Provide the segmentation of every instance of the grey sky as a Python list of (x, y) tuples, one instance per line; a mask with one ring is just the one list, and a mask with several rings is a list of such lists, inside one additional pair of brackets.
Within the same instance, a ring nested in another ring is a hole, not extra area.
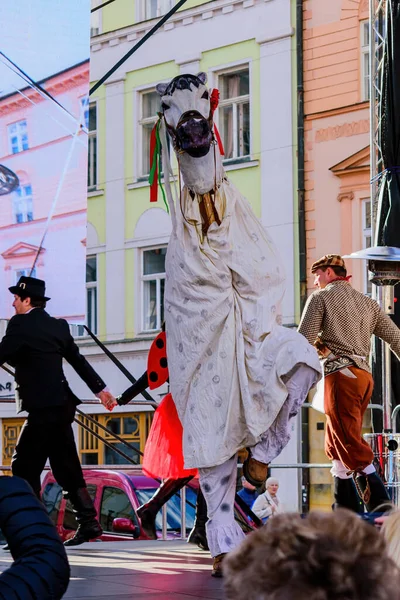
[[(0, 44), (0, 50), (35, 80), (40, 80), (77, 63), (89, 59), (90, 47), (90, 0), (0, 0), (0, 21), (1, 25)], [(25, 87), (25, 84), (4, 65), (0, 55), (0, 96), (12, 92), (17, 88)]]

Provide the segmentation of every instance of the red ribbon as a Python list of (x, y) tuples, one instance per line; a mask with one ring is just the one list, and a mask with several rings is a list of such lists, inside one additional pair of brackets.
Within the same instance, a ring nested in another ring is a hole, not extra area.
[[(210, 106), (211, 114), (213, 115), (218, 106), (219, 102), (219, 98), (220, 94), (218, 89), (214, 88), (211, 93), (210, 98)], [(218, 145), (221, 156), (224, 156), (224, 149), (220, 135), (218, 130), (215, 124), (214, 125), (214, 131), (215, 135)]]
[(214, 131), (215, 135), (218, 145), (221, 156), (224, 156), (224, 149), (220, 135), (218, 130), (215, 124), (214, 125)]
[(219, 90), (216, 88), (214, 88), (211, 93), (210, 98), (210, 109), (212, 114), (213, 114), (218, 106), (219, 102), (219, 95), (220, 97)]

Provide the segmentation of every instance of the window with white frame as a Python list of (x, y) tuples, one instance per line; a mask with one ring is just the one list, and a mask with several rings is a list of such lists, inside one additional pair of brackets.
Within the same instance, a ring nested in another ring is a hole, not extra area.
[(175, 4), (175, 0), (143, 0), (144, 4), (143, 3), (144, 9), (144, 20), (147, 20), (159, 17), (167, 13)]
[(361, 101), (368, 101), (370, 98), (370, 60), (369, 37), (369, 21), (368, 20), (360, 22), (361, 48), (361, 55), (360, 59), (361, 63)]
[(93, 333), (97, 334), (97, 324), (98, 320), (97, 315), (97, 255), (92, 256), (88, 256), (86, 260), (86, 322), (87, 326)]
[(84, 113), (85, 122), (88, 130), (88, 190), (95, 189), (98, 183), (97, 178), (97, 104), (95, 103), (88, 103), (88, 108), (84, 107), (85, 112)]
[(161, 326), (164, 319), (164, 297), (165, 275), (165, 265), (166, 247), (161, 247), (157, 248), (142, 250), (142, 331), (152, 331), (161, 329)]
[(15, 285), (18, 283), (19, 279), (23, 276), (28, 277), (32, 277), (36, 278), (36, 269), (34, 268), (31, 273), (31, 268), (27, 268), (23, 269), (19, 269), (15, 271)]
[(8, 125), (8, 130), (9, 150), (10, 154), (15, 154), (23, 151), (29, 148), (28, 140), (27, 127), (27, 120), (22, 120)]
[(89, 130), (89, 97), (87, 96), (83, 96), (85, 97), (80, 98), (81, 108), (81, 124), (87, 129), (85, 130)]
[[(90, 18), (90, 37), (95, 36), (101, 34), (101, 15), (102, 9), (99, 9), (91, 13)], [(91, 8), (93, 9), (99, 6), (104, 0), (91, 0)]]
[(33, 211), (32, 188), (30, 184), (21, 184), (13, 194), (13, 203), (14, 223), (21, 223), (28, 222), (33, 220)]
[(250, 155), (250, 100), (249, 67), (240, 67), (242, 68), (223, 73), (218, 74), (218, 87), (220, 94), (220, 99), (218, 111), (218, 122), (225, 153), (225, 160), (246, 157)]
[[(369, 198), (362, 200), (362, 248), (370, 248), (372, 243), (371, 220), (371, 202)], [(364, 293), (368, 294), (372, 294), (372, 285), (368, 278), (368, 262), (364, 269)]]
[(147, 91), (140, 94), (140, 113), (141, 117), (139, 123), (141, 131), (141, 136), (142, 144), (140, 176), (144, 177), (148, 175), (150, 171), (150, 142), (151, 132), (158, 118), (158, 113), (161, 109), (161, 99), (159, 94), (155, 91)]

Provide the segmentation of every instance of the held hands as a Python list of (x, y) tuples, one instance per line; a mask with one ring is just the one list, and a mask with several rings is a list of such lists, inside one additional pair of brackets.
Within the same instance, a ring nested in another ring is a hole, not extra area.
[(111, 412), (116, 405), (117, 407), (117, 402), (114, 396), (108, 391), (104, 391), (104, 390), (98, 394), (97, 395), (104, 407)]

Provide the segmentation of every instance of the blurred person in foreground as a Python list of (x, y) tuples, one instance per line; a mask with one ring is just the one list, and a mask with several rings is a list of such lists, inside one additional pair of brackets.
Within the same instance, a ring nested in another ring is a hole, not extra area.
[(287, 513), (270, 520), (266, 526), (249, 535), (240, 545), (225, 558), (223, 565), (226, 596), (228, 600), (400, 600), (400, 572), (388, 554), (384, 537), (375, 528), (347, 510), (340, 509), (332, 513), (315, 512), (302, 519), (300, 515)]
[(260, 518), (266, 524), (267, 519), (285, 511), (284, 505), (280, 501), (277, 495), (279, 487), (279, 480), (273, 477), (269, 477), (265, 483), (266, 491), (259, 495), (252, 506), (252, 510), (256, 516)]
[(15, 368), (16, 389), (15, 394), (17, 412), (28, 411), (28, 417), (23, 426), (12, 459), (12, 474), (26, 479), (40, 500), (41, 484), (40, 477), (48, 458), (55, 478), (72, 504), (78, 525), (75, 535), (64, 543), (67, 545), (78, 545), (102, 535), (102, 529), (97, 519), (96, 511), (87, 489), (77, 451), (71, 424), (74, 420), (76, 406), (81, 402), (70, 389), (63, 370), (63, 359), (67, 360), (80, 377), (109, 411), (117, 404), (103, 381), (80, 352), (72, 337), (66, 320), (53, 318), (45, 311), (46, 303), (51, 299), (45, 296), (45, 282), (37, 278), (22, 276), (16, 285), (8, 289), (14, 296), (13, 306), (16, 314), (10, 319), (5, 335), (0, 343), (0, 365), (6, 362)]
[(363, 417), (372, 396), (373, 382), (369, 360), (372, 334), (388, 343), (393, 353), (400, 359), (400, 330), (388, 315), (384, 313), (376, 301), (351, 287), (343, 257), (329, 253), (313, 263), (311, 269), (317, 289), (307, 300), (298, 329), (317, 349), (323, 364), (324, 378), (322, 385), (324, 411), (326, 415), (325, 453), (332, 462), (331, 472), (334, 478), (335, 508), (341, 507), (363, 513), (364, 508), (360, 501), (366, 506), (368, 512), (374, 512), (380, 504), (389, 506), (390, 500), (384, 485), (373, 464), (374, 456), (371, 448), (362, 436)]
[(386, 541), (389, 555), (398, 567), (400, 570), (400, 510), (395, 510), (387, 515), (376, 518), (375, 523), (379, 526), (381, 526), (381, 532)]
[(67, 589), (70, 575), (70, 569), (65, 550), (55, 528), (41, 503), (35, 495), (27, 482), (18, 477), (1, 476), (0, 481), (0, 527), (9, 545), (14, 563), (0, 575), (0, 600), (58, 600), (62, 598)]

